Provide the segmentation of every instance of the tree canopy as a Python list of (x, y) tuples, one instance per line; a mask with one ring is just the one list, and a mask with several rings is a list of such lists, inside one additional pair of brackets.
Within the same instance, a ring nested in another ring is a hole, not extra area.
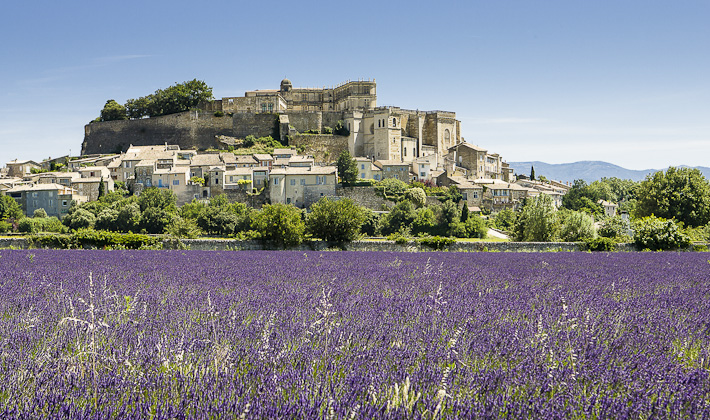
[(104, 121), (132, 119), (138, 119), (146, 116), (152, 117), (171, 114), (186, 111), (197, 106), (202, 102), (213, 99), (212, 90), (204, 81), (194, 80), (178, 83), (165, 89), (158, 89), (152, 94), (136, 99), (128, 99), (124, 107), (112, 99), (108, 101), (102, 110), (100, 120)]
[(357, 163), (348, 151), (344, 149), (339, 156), (337, 162), (337, 169), (340, 176), (344, 185), (349, 186), (353, 185), (357, 180), (358, 172)]
[(551, 197), (545, 193), (530, 199), (529, 198), (517, 218), (514, 230), (515, 239), (519, 241), (532, 242), (546, 242), (554, 240), (556, 238), (558, 227), (558, 221), (556, 215), (556, 211)]
[(100, 114), (100, 120), (103, 121), (126, 120), (128, 119), (126, 108), (122, 105), (118, 103), (113, 99), (109, 99), (106, 103)]
[(326, 197), (313, 204), (306, 220), (306, 229), (312, 236), (327, 241), (342, 242), (351, 241), (357, 238), (360, 232), (360, 229), (365, 220), (366, 215), (363, 209), (350, 199), (347, 198), (335, 201)]
[(673, 219), (691, 227), (703, 226), (710, 222), (710, 184), (698, 169), (680, 168), (669, 167), (666, 172), (660, 171), (648, 176), (638, 187), (638, 199), (635, 210), (635, 215), (640, 218), (653, 215), (666, 219)]

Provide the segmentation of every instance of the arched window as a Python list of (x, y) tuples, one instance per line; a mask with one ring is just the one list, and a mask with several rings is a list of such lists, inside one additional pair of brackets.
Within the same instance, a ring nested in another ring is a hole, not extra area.
[(381, 122), (382, 121), (378, 120), (378, 128), (381, 127)]
[(393, 118), (392, 122), (393, 126), (397, 127), (396, 126), (396, 118)]
[(444, 143), (447, 144), (450, 142), (450, 133), (449, 129), (446, 129), (444, 132)]

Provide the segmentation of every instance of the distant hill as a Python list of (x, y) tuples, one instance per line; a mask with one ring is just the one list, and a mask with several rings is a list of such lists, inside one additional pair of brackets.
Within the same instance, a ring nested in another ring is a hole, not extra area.
[[(614, 177), (622, 179), (630, 179), (636, 181), (644, 180), (647, 175), (658, 171), (658, 169), (636, 170), (630, 170), (610, 163), (599, 161), (583, 161), (571, 163), (559, 164), (549, 164), (544, 162), (535, 161), (531, 162), (509, 162), (509, 164), (516, 174), (530, 175), (531, 167), (534, 165), (536, 176), (542, 175), (549, 179), (562, 181), (571, 182), (577, 179), (582, 179), (589, 183), (604, 177)], [(710, 168), (706, 167), (695, 167), (703, 173), (706, 178), (710, 179)]]

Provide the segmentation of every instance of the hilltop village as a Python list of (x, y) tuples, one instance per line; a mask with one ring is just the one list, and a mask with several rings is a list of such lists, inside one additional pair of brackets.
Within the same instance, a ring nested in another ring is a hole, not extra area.
[[(377, 107), (376, 81), (349, 81), (333, 88), (294, 88), (288, 79), (283, 79), (278, 90), (250, 90), (242, 97), (228, 97), (200, 104), (199, 108), (174, 115), (123, 121), (93, 122), (86, 127), (83, 152), (91, 152), (78, 157), (64, 157), (42, 161), (18, 160), (7, 162), (0, 176), (0, 192), (14, 198), (28, 217), (41, 207), (49, 216), (64, 217), (73, 202), (80, 203), (97, 200), (102, 193), (113, 191), (118, 186), (137, 196), (146, 188), (154, 187), (174, 192), (178, 205), (225, 194), (232, 201), (243, 202), (255, 207), (268, 203), (285, 203), (304, 209), (324, 197), (348, 197), (365, 207), (379, 211), (387, 208), (387, 201), (379, 199), (371, 187), (374, 183), (390, 178), (432, 186), (457, 186), (470, 212), (496, 212), (507, 208), (516, 209), (525, 198), (546, 193), (558, 207), (569, 186), (554, 181), (542, 182), (515, 177), (500, 155), (465, 141), (460, 135), (460, 124), (454, 112), (407, 110), (396, 107)], [(335, 161), (346, 150), (357, 164), (357, 183), (351, 188), (342, 187)], [(259, 154), (239, 146), (263, 139), (274, 140), (274, 133), (278, 140), (272, 144), (288, 146), (261, 149)], [(174, 134), (185, 121), (196, 123), (184, 136)], [(112, 147), (121, 149), (130, 139), (143, 144), (130, 144), (114, 153), (98, 153)], [(206, 144), (199, 144), (208, 130), (211, 137)]]

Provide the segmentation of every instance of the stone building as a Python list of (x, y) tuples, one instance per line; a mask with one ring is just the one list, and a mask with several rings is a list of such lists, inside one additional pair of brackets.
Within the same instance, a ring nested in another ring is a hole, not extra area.
[(80, 204), (87, 201), (87, 197), (80, 195), (76, 189), (58, 184), (50, 183), (48, 184), (20, 185), (9, 190), (5, 193), (15, 199), (21, 207), (24, 214), (29, 217), (33, 217), (34, 211), (41, 208), (45, 210), (48, 216), (53, 217), (61, 218), (65, 216), (71, 206), (72, 200)]
[(253, 118), (246, 118), (242, 115), (265, 113), (279, 114), (280, 135), (284, 141), (285, 136), (308, 132), (325, 133), (340, 121), (348, 131), (348, 150), (354, 156), (369, 157), (376, 160), (394, 160), (411, 163), (417, 158), (433, 154), (444, 155), (450, 147), (461, 142), (460, 125), (454, 112), (408, 110), (397, 107), (377, 107), (376, 82), (372, 80), (349, 81), (331, 88), (294, 88), (290, 80), (283, 79), (279, 89), (247, 91), (243, 97), (225, 97), (205, 105), (205, 109), (234, 114), (235, 131), (242, 132), (242, 126), (248, 126), (253, 131), (266, 131), (254, 128), (260, 124)]
[(288, 111), (344, 111), (356, 109), (372, 109), (376, 107), (376, 84), (374, 80), (348, 81), (334, 87), (326, 88), (294, 88), (289, 79), (282, 79), (279, 90), (261, 90), (247, 91), (243, 97), (224, 97), (212, 104), (215, 110), (234, 113), (255, 112), (273, 112), (280, 113)]

